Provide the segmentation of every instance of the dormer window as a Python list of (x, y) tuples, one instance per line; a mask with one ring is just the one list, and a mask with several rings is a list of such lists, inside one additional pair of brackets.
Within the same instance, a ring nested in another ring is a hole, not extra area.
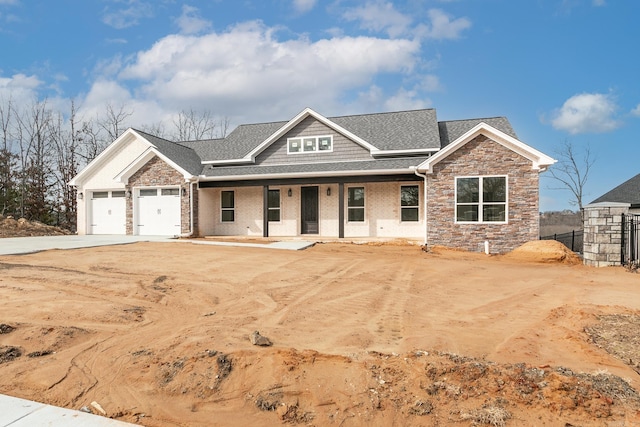
[(333, 138), (330, 134), (329, 136), (315, 136), (305, 137), (287, 138), (287, 153), (290, 154), (306, 153), (321, 152), (333, 152)]

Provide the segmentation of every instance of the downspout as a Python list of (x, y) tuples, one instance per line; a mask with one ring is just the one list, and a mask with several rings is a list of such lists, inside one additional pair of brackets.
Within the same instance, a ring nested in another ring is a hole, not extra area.
[(423, 189), (424, 211), (423, 209), (424, 232), (424, 239), (423, 243), (426, 247), (428, 243), (427, 234), (428, 223), (427, 222), (428, 218), (427, 209), (427, 174), (420, 174), (417, 169), (417, 167), (410, 167), (414, 170), (414, 174), (419, 177), (423, 178), (424, 182)]

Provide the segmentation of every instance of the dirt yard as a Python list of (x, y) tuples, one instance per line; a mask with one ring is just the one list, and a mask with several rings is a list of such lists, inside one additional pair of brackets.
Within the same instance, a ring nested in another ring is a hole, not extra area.
[[(640, 275), (621, 268), (594, 269), (577, 264), (574, 256), (552, 246), (556, 242), (537, 243), (502, 257), (440, 249), (424, 252), (419, 246), (320, 244), (301, 252), (253, 248), (223, 247), (175, 242), (152, 243), (0, 257), (0, 393), (91, 412), (147, 426), (245, 426), (249, 425), (422, 426), (640, 426)], [(271, 347), (253, 346), (248, 337), (256, 330), (272, 341)]]

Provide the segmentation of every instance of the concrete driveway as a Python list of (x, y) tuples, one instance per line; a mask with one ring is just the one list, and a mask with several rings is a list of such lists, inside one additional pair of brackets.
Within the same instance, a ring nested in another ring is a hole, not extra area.
[(315, 241), (280, 241), (261, 244), (234, 242), (183, 240), (168, 236), (143, 236), (121, 235), (68, 235), (64, 236), (44, 236), (32, 237), (0, 238), (0, 255), (14, 255), (25, 254), (54, 249), (70, 249), (127, 244), (139, 242), (179, 242), (209, 245), (251, 247), (290, 250), (302, 250), (314, 245)]
[(176, 240), (168, 236), (135, 236), (113, 235), (67, 235), (65, 236), (48, 236), (5, 238), (0, 239), (0, 255), (11, 255), (32, 253), (46, 250), (57, 249), (71, 249), (113, 245), (129, 244), (137, 242), (160, 241), (165, 241)]

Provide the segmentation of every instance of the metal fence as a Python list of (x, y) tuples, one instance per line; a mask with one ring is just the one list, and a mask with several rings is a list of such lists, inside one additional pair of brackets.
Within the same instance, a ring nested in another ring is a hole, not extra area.
[(637, 266), (640, 262), (640, 215), (628, 214), (622, 214), (622, 228), (621, 251), (621, 265), (633, 265)]
[(545, 236), (541, 236), (539, 240), (555, 240), (560, 242), (566, 246), (574, 252), (581, 253), (583, 252), (583, 239), (584, 233), (582, 229), (574, 230), (570, 232)]

